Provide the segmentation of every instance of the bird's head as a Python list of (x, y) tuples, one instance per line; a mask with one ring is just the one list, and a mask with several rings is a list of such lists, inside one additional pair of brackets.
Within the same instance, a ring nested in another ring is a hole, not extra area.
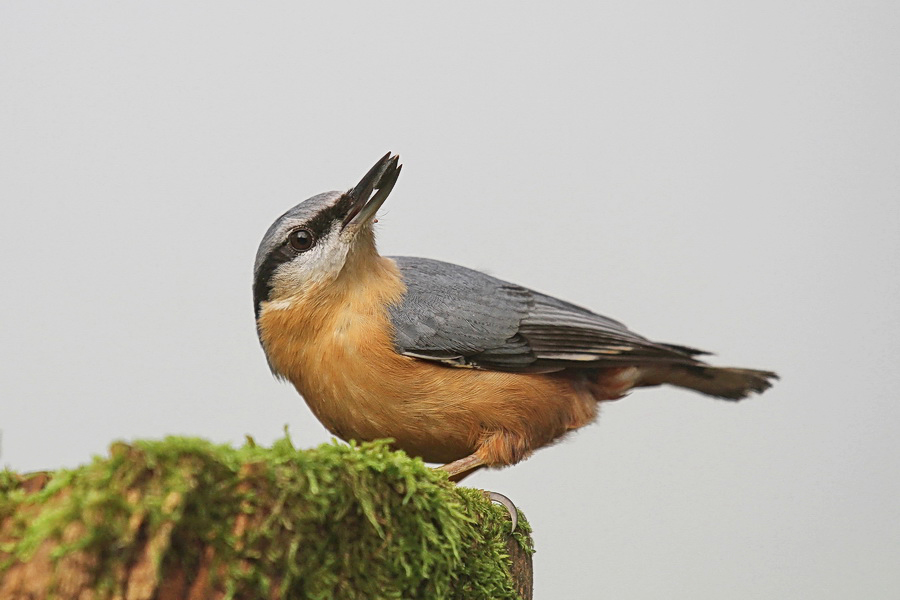
[(372, 228), (375, 215), (390, 193), (400, 172), (399, 157), (388, 153), (374, 165), (355, 187), (346, 192), (326, 192), (307, 199), (286, 212), (272, 224), (262, 239), (256, 255), (253, 292), (256, 317), (260, 314), (262, 303), (287, 298), (335, 281), (350, 260), (361, 260), (376, 256)]

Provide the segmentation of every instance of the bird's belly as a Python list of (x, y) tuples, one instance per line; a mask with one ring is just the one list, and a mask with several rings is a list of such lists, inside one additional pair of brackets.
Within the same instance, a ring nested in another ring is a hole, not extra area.
[(495, 438), (504, 464), (516, 462), (532, 451), (593, 420), (596, 413), (596, 399), (588, 393), (580, 393), (569, 376), (506, 373), (455, 368), (392, 353), (333, 368), (322, 365), (314, 379), (296, 387), (315, 414), (328, 429), (343, 439), (368, 440), (391, 437), (396, 447), (429, 462), (450, 462), (474, 453), (490, 438)]
[(429, 378), (420, 376), (421, 369), (407, 364), (401, 373), (394, 369), (388, 369), (389, 374), (369, 366), (345, 364), (331, 372), (319, 372), (294, 384), (316, 416), (332, 433), (345, 440), (366, 441), (385, 438), (393, 438), (393, 446), (428, 462), (449, 462), (473, 453), (478, 443), (477, 409), (464, 399), (457, 398), (449, 403), (446, 390), (436, 393)]

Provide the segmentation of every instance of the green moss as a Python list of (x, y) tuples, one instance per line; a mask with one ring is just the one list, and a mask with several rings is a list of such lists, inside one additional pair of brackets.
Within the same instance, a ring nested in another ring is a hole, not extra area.
[[(517, 598), (506, 565), (506, 539), (510, 524), (504, 508), (489, 503), (479, 491), (454, 486), (440, 473), (380, 442), (359, 445), (327, 444), (311, 450), (296, 450), (288, 437), (265, 449), (251, 442), (238, 449), (189, 438), (170, 437), (164, 440), (114, 444), (109, 456), (75, 470), (56, 472), (42, 492), (26, 495), (17, 490), (19, 477), (0, 471), (0, 516), (27, 515), (12, 524), (15, 542), (0, 549), (12, 556), (0, 570), (17, 561), (26, 561), (44, 540), (63, 540), (66, 528), (75, 521), (84, 524), (84, 535), (57, 546), (56, 559), (79, 549), (97, 557), (96, 589), (113, 591), (115, 566), (133, 563), (147, 540), (158, 541), (153, 559), (163, 575), (172, 567), (185, 568), (201, 564), (200, 548), (208, 544), (215, 548), (219, 582), (233, 597), (340, 598)], [(522, 518), (515, 539), (530, 552), (529, 527)], [(245, 515), (246, 531), (236, 531), (237, 515)]]
[(15, 509), (22, 494), (19, 490), (21, 480), (19, 475), (7, 469), (0, 470), (0, 522), (13, 513)]

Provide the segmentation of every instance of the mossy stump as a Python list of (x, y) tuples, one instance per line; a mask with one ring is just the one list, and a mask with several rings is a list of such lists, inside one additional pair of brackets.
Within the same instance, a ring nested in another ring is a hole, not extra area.
[(157, 442), (116, 443), (111, 447), (110, 456), (73, 470), (23, 475), (0, 471), (0, 599), (9, 600), (45, 598), (91, 600), (371, 598), (531, 598), (531, 545), (528, 523), (520, 516), (518, 530), (510, 536), (510, 521), (505, 509), (490, 503), (479, 490), (456, 487), (443, 476), (381, 442), (358, 445), (327, 444), (312, 450), (296, 450), (287, 438), (265, 449), (250, 442), (239, 450), (195, 439), (171, 438)]

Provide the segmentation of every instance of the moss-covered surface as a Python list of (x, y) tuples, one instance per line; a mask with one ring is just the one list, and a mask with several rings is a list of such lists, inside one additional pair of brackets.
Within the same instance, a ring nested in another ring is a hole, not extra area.
[[(239, 450), (196, 439), (171, 437), (164, 440), (113, 444), (109, 455), (81, 468), (53, 473), (41, 490), (29, 494), (20, 475), (0, 471), (0, 579), (45, 550), (56, 567), (75, 555), (95, 598), (113, 597), (136, 585), (134, 571), (142, 571), (143, 585), (164, 586), (178, 578), (184, 588), (198, 587), (197, 578), (208, 578), (208, 588), (228, 598), (517, 598), (506, 555), (510, 522), (504, 508), (489, 503), (480, 491), (455, 486), (443, 475), (379, 442), (354, 446), (327, 444), (311, 450), (297, 450), (286, 437), (267, 449), (249, 442)], [(515, 537), (521, 547), (531, 553), (528, 524), (521, 516)], [(65, 587), (50, 574), (50, 589)]]

